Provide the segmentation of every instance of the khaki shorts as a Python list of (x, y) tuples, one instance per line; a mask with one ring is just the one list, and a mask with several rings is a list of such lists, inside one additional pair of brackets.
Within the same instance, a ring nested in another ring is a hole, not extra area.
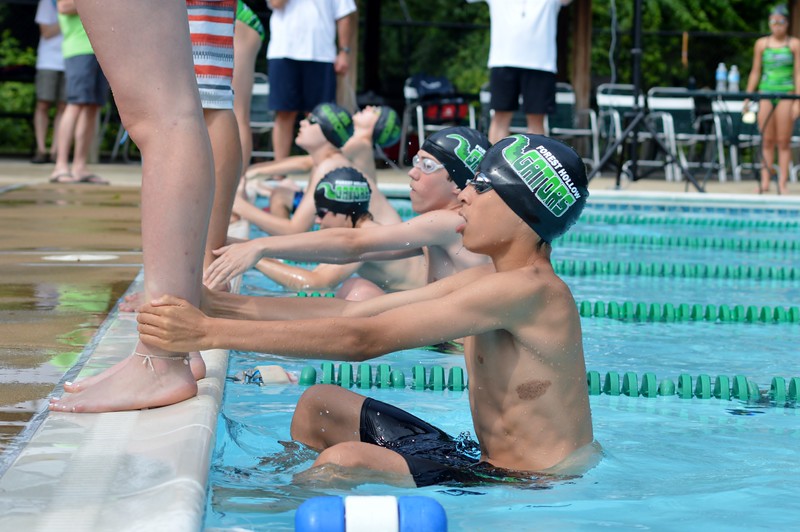
[(62, 102), (66, 101), (66, 80), (64, 71), (50, 70), (43, 69), (37, 70), (35, 78), (35, 87), (37, 100), (49, 102)]

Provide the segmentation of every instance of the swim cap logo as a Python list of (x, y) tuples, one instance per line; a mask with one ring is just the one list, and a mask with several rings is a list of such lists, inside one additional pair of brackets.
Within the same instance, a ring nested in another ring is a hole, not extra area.
[(482, 146), (478, 145), (471, 149), (468, 140), (462, 136), (457, 134), (449, 134), (445, 137), (458, 141), (458, 145), (454, 150), (454, 152), (458, 158), (470, 171), (474, 173), (485, 155), (486, 151)]
[(337, 114), (329, 105), (323, 105), (321, 110), (327, 120), (330, 124), (336, 134), (341, 140), (341, 144), (343, 144), (351, 137), (347, 130), (346, 125), (349, 125), (350, 117), (344, 112)]
[(556, 217), (560, 217), (582, 196), (573, 183), (567, 171), (559, 160), (544, 145), (525, 151), (529, 144), (529, 139), (521, 135), (514, 135), (514, 142), (505, 148), (502, 153), (505, 160), (541, 203)]
[(335, 184), (327, 182), (319, 183), (319, 188), (323, 189), (324, 197), (329, 200), (342, 203), (356, 203), (369, 202), (370, 198), (370, 189), (367, 183), (348, 181), (337, 181)]

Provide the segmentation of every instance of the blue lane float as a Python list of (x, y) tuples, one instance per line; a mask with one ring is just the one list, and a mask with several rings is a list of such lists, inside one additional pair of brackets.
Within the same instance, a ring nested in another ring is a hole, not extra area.
[(446, 514), (442, 506), (433, 498), (421, 496), (348, 496), (344, 498), (333, 496), (323, 496), (306, 500), (297, 510), (295, 516), (295, 531), (303, 532), (447, 532)]

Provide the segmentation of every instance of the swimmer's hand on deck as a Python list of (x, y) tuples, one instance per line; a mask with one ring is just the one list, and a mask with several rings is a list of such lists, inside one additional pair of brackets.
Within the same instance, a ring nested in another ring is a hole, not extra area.
[(162, 349), (175, 352), (187, 352), (204, 350), (213, 348), (208, 334), (209, 328), (208, 323), (210, 319), (201, 311), (186, 301), (175, 296), (165, 295), (142, 306), (137, 317), (140, 340), (149, 345)]
[(235, 277), (251, 268), (262, 258), (260, 245), (254, 240), (225, 246), (213, 251), (217, 258), (204, 272), (204, 284), (212, 289), (223, 287)]

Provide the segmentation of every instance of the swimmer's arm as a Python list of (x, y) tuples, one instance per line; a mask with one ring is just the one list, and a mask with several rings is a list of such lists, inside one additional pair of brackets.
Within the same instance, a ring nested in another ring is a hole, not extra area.
[[(357, 169), (368, 177), (374, 180), (376, 177), (376, 169), (371, 138), (366, 139), (353, 137), (342, 148), (343, 153), (353, 164)], [(373, 198), (375, 193), (373, 190)]]
[(529, 306), (524, 290), (519, 290), (515, 282), (506, 280), (509, 274), (490, 274), (440, 297), (407, 304), (372, 316), (360, 318), (346, 317), (295, 320), (282, 322), (220, 319), (211, 318), (177, 297), (163, 296), (151, 304), (143, 306), (138, 316), (140, 338), (150, 345), (174, 351), (191, 351), (217, 348), (270, 353), (288, 356), (359, 361), (404, 349), (429, 345), (498, 329), (510, 329), (518, 319), (520, 306)]
[(291, 218), (287, 219), (264, 211), (246, 201), (237, 201), (235, 213), (253, 223), (270, 235), (292, 235), (305, 232), (312, 228), (315, 216), (313, 198), (313, 193), (310, 198), (307, 191)]
[[(764, 38), (759, 38), (754, 45), (753, 60), (746, 88), (746, 92), (754, 92), (757, 90), (759, 81), (761, 76), (762, 62), (762, 56), (766, 41)], [(749, 99), (745, 99), (745, 108), (749, 103)]]
[(299, 155), (290, 157), (277, 161), (271, 161), (255, 164), (248, 167), (245, 173), (245, 178), (250, 179), (266, 175), (292, 175), (309, 173), (313, 168), (313, 159), (307, 155)]
[[(378, 252), (417, 250), (428, 245), (443, 245), (460, 236), (455, 231), (458, 221), (462, 220), (458, 215), (449, 211), (438, 211), (418, 216), (406, 222), (384, 226), (374, 226), (356, 229), (327, 229), (290, 238), (272, 238), (264, 242), (263, 256), (302, 261), (314, 261), (330, 263), (342, 263), (369, 259), (374, 260), (374, 256), (366, 254)], [(415, 252), (412, 256), (420, 253)]]
[(455, 231), (456, 222), (464, 219), (451, 211), (439, 211), (419, 216), (407, 222), (388, 226), (377, 226), (355, 229), (329, 229), (289, 236), (262, 237), (242, 244), (228, 246), (212, 251), (218, 258), (205, 270), (204, 283), (211, 287), (222, 286), (257, 263), (260, 259), (265, 257), (289, 260), (341, 264), (363, 261), (367, 252), (417, 249), (430, 243), (435, 244), (460, 237)]
[(273, 259), (262, 259), (255, 265), (257, 269), (274, 281), (292, 290), (323, 289), (333, 288), (352, 275), (361, 267), (362, 263), (355, 263), (344, 265), (321, 264), (312, 270), (285, 264)]
[(228, 319), (277, 321), (304, 318), (330, 317), (342, 315), (346, 307), (355, 303), (335, 298), (303, 298), (288, 294), (282, 297), (249, 296), (211, 290), (204, 288), (202, 295), (200, 308), (203, 313), (211, 317)]

